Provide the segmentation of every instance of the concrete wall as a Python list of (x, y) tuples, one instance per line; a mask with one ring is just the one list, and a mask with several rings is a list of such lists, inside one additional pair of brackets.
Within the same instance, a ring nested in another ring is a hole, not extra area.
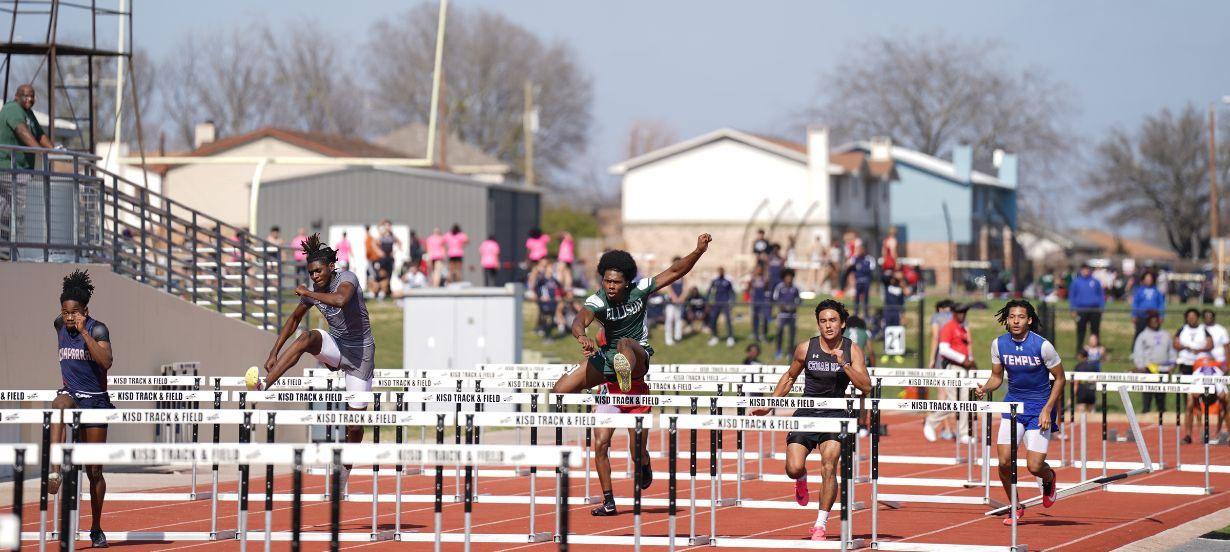
[[(249, 221), (250, 189), (255, 169), (255, 164), (212, 164), (208, 165), (186, 165), (171, 169), (166, 175), (163, 184), (164, 195), (231, 225), (246, 227)], [(272, 138), (265, 138), (222, 152), (224, 156), (271, 157), (324, 157), (318, 153)], [(272, 164), (265, 167), (261, 182), (297, 176), (338, 170), (337, 165), (284, 165)], [(261, 225), (265, 227), (252, 230), (259, 236), (264, 236), (268, 230), (267, 225)]]
[[(0, 263), (0, 304), (5, 305), (6, 314), (0, 321), (0, 389), (23, 390), (56, 389), (62, 386), (53, 321), (58, 315), (62, 278), (76, 268), (87, 268), (97, 289), (90, 303), (90, 315), (105, 323), (111, 332), (114, 359), (111, 375), (157, 375), (161, 365), (178, 361), (198, 361), (202, 375), (241, 376), (248, 366), (263, 365), (276, 336), (249, 324), (231, 319), (145, 285), (112, 273), (108, 266), (34, 263)], [(153, 434), (152, 426), (111, 425), (108, 439), (113, 442), (149, 442)], [(125, 402), (115, 405), (120, 408), (154, 408), (152, 403)], [(300, 365), (309, 367), (314, 359), (307, 357)], [(307, 406), (295, 404), (285, 407), (299, 409)], [(28, 404), (32, 407), (46, 407), (50, 405)]]
[[(731, 140), (720, 140), (631, 170), (623, 178), (623, 220), (625, 224), (673, 222), (709, 222), (745, 224), (754, 217), (766, 224), (785, 208), (781, 221), (797, 222), (811, 203), (804, 198), (809, 196), (807, 166), (802, 163)], [(811, 221), (821, 223), (827, 212), (813, 212)], [(767, 199), (768, 205), (757, 210)]]

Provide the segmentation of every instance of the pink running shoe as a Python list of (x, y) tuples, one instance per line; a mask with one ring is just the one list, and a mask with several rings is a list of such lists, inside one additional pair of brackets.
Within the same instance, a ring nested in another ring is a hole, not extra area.
[(826, 530), (824, 526), (819, 525), (815, 525), (810, 529), (811, 540), (826, 540)]
[[(1018, 525), (1023, 517), (1025, 509), (1025, 506), (1020, 506), (1017, 511), (1017, 517)], [(1012, 526), (1012, 518), (1010, 513), (1004, 517), (1003, 521), (1003, 525), (1008, 526)]]
[(1043, 492), (1042, 499), (1042, 505), (1046, 508), (1050, 508), (1057, 500), (1057, 474), (1055, 474), (1052, 481), (1049, 483), (1043, 482), (1042, 488)]
[(806, 480), (806, 475), (796, 480), (795, 487), (795, 492), (796, 502), (801, 506), (807, 506), (809, 502), (809, 493)]

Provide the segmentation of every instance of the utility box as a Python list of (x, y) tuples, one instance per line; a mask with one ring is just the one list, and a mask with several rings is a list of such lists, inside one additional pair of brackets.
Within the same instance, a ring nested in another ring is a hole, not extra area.
[(430, 370), (475, 370), (478, 364), (497, 363), (521, 363), (523, 321), (522, 308), (523, 285), (509, 284), (503, 287), (475, 287), (409, 289), (404, 299), (403, 313), (404, 368), (411, 371)]

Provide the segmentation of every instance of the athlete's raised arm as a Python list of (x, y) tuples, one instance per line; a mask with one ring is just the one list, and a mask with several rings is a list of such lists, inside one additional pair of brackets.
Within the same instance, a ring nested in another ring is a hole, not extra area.
[(572, 334), (581, 346), (586, 357), (590, 357), (596, 352), (597, 348), (593, 341), (587, 334), (587, 328), (595, 319), (593, 312), (586, 308), (581, 308), (575, 317), (572, 326)]
[(306, 297), (336, 308), (342, 308), (348, 303), (355, 293), (355, 286), (349, 282), (344, 281), (339, 284), (336, 292), (331, 293), (325, 292), (314, 292), (307, 289), (307, 287), (301, 284), (295, 290), (296, 295), (302, 297)]
[(708, 246), (712, 239), (711, 234), (705, 233), (698, 236), (696, 248), (691, 252), (672, 265), (655, 277), (654, 281), (657, 289), (665, 288), (687, 274), (694, 266), (699, 259), (707, 250)]

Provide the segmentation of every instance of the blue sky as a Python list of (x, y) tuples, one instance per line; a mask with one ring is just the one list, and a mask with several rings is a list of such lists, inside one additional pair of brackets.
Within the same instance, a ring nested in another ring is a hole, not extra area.
[[(1135, 127), (1145, 115), (1192, 101), (1202, 106), (1230, 92), (1230, 33), (1230, 2), (1202, 1), (1161, 2), (1061, 1), (1023, 2), (961, 1), (930, 2), (902, 1), (861, 2), (645, 0), (451, 0), (453, 8), (481, 7), (500, 12), (544, 38), (567, 40), (594, 81), (594, 132), (588, 164), (602, 169), (619, 160), (622, 141), (630, 122), (640, 119), (664, 120), (682, 139), (725, 126), (785, 135), (796, 121), (791, 116), (812, 102), (823, 75), (868, 38), (906, 34), (993, 39), (1003, 44), (1004, 64), (1011, 68), (1040, 67), (1071, 88), (1078, 111), (1069, 124), (1081, 141), (1094, 142), (1111, 126)], [(379, 0), (326, 1), (322, 0), (256, 2), (231, 0), (205, 2), (136, 0), (134, 42), (160, 58), (188, 33), (216, 31), (257, 20), (276, 28), (313, 18), (359, 48), (372, 21), (401, 12), (414, 3)]]

